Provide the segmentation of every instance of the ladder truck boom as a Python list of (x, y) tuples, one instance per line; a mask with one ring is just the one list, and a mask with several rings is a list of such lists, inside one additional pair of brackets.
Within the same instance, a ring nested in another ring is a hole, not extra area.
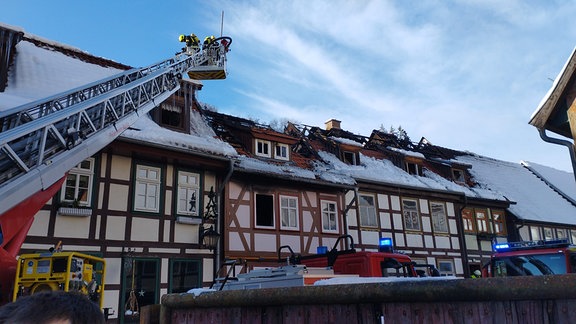
[(222, 42), (216, 42), (207, 48), (193, 53), (183, 52), (171, 58), (143, 68), (137, 68), (34, 102), (0, 112), (0, 285), (6, 289), (5, 270), (16, 265), (15, 259), (37, 212), (60, 189), (68, 171), (109, 144), (141, 116), (160, 104), (180, 88), (179, 81), (185, 73), (195, 79), (224, 79), (226, 71), (226, 54), (231, 42), (230, 37), (221, 37)]

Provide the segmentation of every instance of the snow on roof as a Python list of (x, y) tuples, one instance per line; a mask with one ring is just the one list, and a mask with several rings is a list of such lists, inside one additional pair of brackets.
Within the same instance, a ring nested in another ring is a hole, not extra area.
[(517, 217), (524, 220), (542, 222), (576, 225), (576, 217), (574, 216), (575, 206), (549, 187), (546, 183), (536, 176), (528, 169), (518, 163), (507, 162), (476, 155), (457, 156), (457, 160), (473, 165), (470, 172), (474, 179), (481, 187), (501, 194), (515, 203), (507, 209)]
[(559, 170), (546, 166), (526, 161), (522, 161), (521, 164), (527, 168), (540, 178), (549, 183), (549, 185), (554, 187), (558, 191), (567, 196), (571, 199), (576, 201), (576, 182), (573, 173), (568, 172)]
[(425, 157), (422, 153), (406, 150), (390, 146), (389, 146), (386, 148), (392, 151), (400, 153), (406, 156), (410, 156), (419, 158), (424, 159), (425, 159)]
[(412, 175), (397, 167), (391, 161), (378, 159), (360, 154), (361, 165), (349, 165), (343, 162), (334, 155), (323, 151), (318, 151), (321, 158), (333, 168), (335, 172), (341, 173), (359, 181), (366, 181), (410, 187), (420, 188), (424, 190), (436, 190), (447, 191), (462, 194), (472, 198), (476, 198), (506, 201), (505, 197), (497, 193), (481, 189), (471, 188), (450, 181), (430, 171), (425, 171), (424, 176)]
[(343, 144), (354, 146), (362, 147), (362, 144), (356, 141), (346, 138), (331, 136), (328, 137), (328, 138), (336, 142)]
[(95, 64), (88, 63), (47, 48), (39, 47), (23, 39), (16, 46), (16, 55), (13, 66), (9, 69), (8, 82), (5, 91), (0, 93), (0, 111), (12, 108), (84, 85), (122, 72), (122, 70), (114, 68), (108, 68)]
[(192, 109), (191, 114), (191, 134), (186, 134), (163, 128), (150, 119), (148, 115), (139, 118), (133, 126), (122, 133), (119, 138), (127, 138), (153, 144), (165, 146), (168, 150), (170, 148), (196, 152), (209, 153), (229, 157), (237, 155), (236, 150), (227, 143), (215, 138), (215, 135), (211, 128), (204, 124), (201, 115)]

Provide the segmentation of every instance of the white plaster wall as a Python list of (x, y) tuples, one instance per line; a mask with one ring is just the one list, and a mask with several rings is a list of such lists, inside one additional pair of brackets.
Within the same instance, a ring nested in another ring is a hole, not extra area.
[[(303, 211), (302, 214), (302, 230), (305, 232), (311, 232), (312, 230), (313, 222), (313, 218), (310, 212), (308, 211)], [(320, 227), (319, 228), (314, 230), (315, 231), (321, 231), (322, 229), (322, 224), (319, 224)]]
[[(126, 180), (126, 181), (130, 180), (131, 174), (131, 158), (123, 156), (117, 155), (113, 155), (112, 158), (111, 174), (111, 178), (116, 179), (122, 180)], [(102, 170), (104, 171), (104, 167)]]
[[(286, 245), (290, 246), (295, 253), (300, 253), (302, 252), (302, 248), (300, 242), (300, 236), (290, 235), (281, 235), (280, 238), (280, 246), (282, 246)], [(315, 252), (315, 248), (313, 245), (312, 247)]]
[(106, 258), (106, 266), (105, 285), (108, 284), (120, 284), (121, 282), (121, 273), (122, 259), (120, 258)]
[(128, 209), (127, 203), (128, 199), (129, 187), (124, 185), (114, 184), (110, 184), (110, 191), (108, 203), (108, 208), (111, 210), (123, 211), (127, 211)]
[(277, 252), (278, 248), (276, 244), (276, 235), (270, 234), (264, 234), (256, 233), (258, 234), (254, 234), (254, 244), (255, 242), (254, 251)]
[(54, 233), (54, 236), (58, 237), (81, 238), (88, 238), (90, 230), (90, 221), (91, 217), (87, 217), (67, 216), (58, 215), (56, 218)]
[[(250, 228), (250, 221), (251, 217), (250, 210), (250, 206), (244, 205), (240, 205), (238, 208), (237, 214), (236, 215), (241, 228)], [(233, 224), (232, 222), (233, 226), (235, 226), (234, 222)]]
[(449, 237), (443, 236), (435, 236), (436, 246), (436, 248), (443, 249), (447, 249), (451, 248), (451, 242)]
[(107, 216), (106, 235), (106, 239), (111, 240), (124, 240), (125, 236), (126, 218), (119, 216)]
[(356, 226), (358, 225), (357, 218), (357, 214), (355, 209), (350, 209), (347, 214), (347, 222), (348, 226)]
[(425, 237), (424, 235), (424, 240), (426, 248), (434, 248), (434, 240), (432, 236), (426, 235)]
[(424, 217), (421, 217), (422, 223), (422, 227), (423, 231), (427, 232), (431, 232), (432, 230), (431, 221), (430, 217), (426, 216), (422, 216)]
[(406, 234), (406, 242), (408, 247), (423, 247), (423, 240), (421, 235), (417, 234)]
[(131, 232), (131, 241), (158, 241), (159, 237), (159, 219), (153, 219), (133, 217)]
[(399, 211), (401, 210), (400, 205), (400, 197), (398, 196), (390, 196), (391, 204), (391, 209), (395, 211)]
[(395, 213), (393, 215), (394, 225), (394, 229), (399, 230), (403, 230), (403, 219), (401, 214)]
[(452, 244), (452, 248), (458, 250), (460, 249), (460, 242), (458, 238), (456, 237), (451, 237)]
[(458, 230), (456, 220), (452, 219), (450, 219), (448, 220), (449, 230), (451, 234), (457, 234), (458, 232)]
[[(229, 242), (229, 249), (232, 251), (245, 251), (244, 246), (240, 238), (240, 234), (237, 232), (229, 232), (228, 236)], [(242, 234), (245, 236), (246, 240), (248, 243), (249, 246), (250, 244), (249, 236), (246, 234)], [(248, 248), (251, 249), (250, 245)]]
[(48, 233), (48, 227), (50, 219), (50, 211), (40, 210), (34, 217), (33, 224), (28, 232), (28, 236), (36, 236), (47, 237)]
[(446, 204), (446, 208), (447, 216), (452, 217), (456, 216), (455, 215), (454, 203), (447, 202)]
[(211, 258), (203, 258), (202, 261), (203, 268), (202, 273), (202, 281), (205, 282), (212, 282), (214, 275), (214, 260)]
[[(184, 224), (175, 223), (174, 232), (174, 242), (177, 243), (190, 243), (188, 244), (198, 243), (198, 237), (199, 229), (198, 225)], [(169, 228), (169, 227), (165, 225), (165, 228)]]
[(388, 199), (388, 195), (383, 194), (379, 194), (377, 195), (378, 203), (378, 207), (381, 209), (388, 209), (390, 208)]
[(361, 232), (362, 238), (362, 244), (378, 245), (379, 243), (379, 232), (375, 231), (363, 231)]
[(394, 237), (395, 242), (395, 246), (400, 247), (406, 247), (406, 243), (403, 235), (401, 234), (403, 233), (395, 233), (395, 239)]
[(425, 214), (429, 214), (429, 211), (428, 200), (424, 199), (419, 199), (420, 209), (421, 213)]
[(390, 213), (385, 212), (381, 212), (380, 215), (380, 220), (381, 228), (386, 229), (392, 229), (392, 226), (391, 217)]

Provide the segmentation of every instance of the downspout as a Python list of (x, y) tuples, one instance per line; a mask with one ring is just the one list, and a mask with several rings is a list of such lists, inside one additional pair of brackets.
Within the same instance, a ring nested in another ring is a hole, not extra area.
[(459, 233), (461, 244), (462, 255), (465, 265), (464, 270), (464, 274), (465, 278), (470, 278), (469, 263), (466, 242), (462, 217), (462, 211), (466, 208), (468, 204), (466, 195), (464, 195), (464, 201), (462, 206), (459, 210), (459, 214), (456, 218), (457, 226)]
[(576, 154), (574, 150), (574, 145), (571, 141), (560, 139), (550, 137), (546, 134), (546, 130), (544, 129), (538, 129), (538, 131), (542, 140), (549, 143), (561, 145), (565, 146), (568, 148), (572, 165), (573, 172), (576, 180)]
[(229, 161), (229, 168), (227, 173), (223, 180), (218, 192), (217, 196), (219, 200), (218, 207), (218, 216), (216, 221), (216, 225), (221, 234), (221, 239), (218, 240), (217, 245), (215, 250), (215, 254), (214, 275), (219, 275), (215, 273), (220, 269), (221, 265), (222, 251), (222, 242), (225, 233), (223, 227), (223, 223), (222, 218), (225, 216), (221, 214), (224, 209), (223, 206), (225, 199), (223, 197), (225, 187), (230, 180), (234, 170), (234, 166), (235, 160), (231, 158)]
[[(354, 197), (351, 201), (346, 207), (343, 211), (343, 219), (344, 235), (349, 235), (348, 228), (348, 224), (347, 220), (348, 212), (351, 208), (353, 204), (357, 201), (358, 193), (358, 189), (354, 187)], [(347, 250), (355, 247), (352, 247), (348, 246), (349, 242), (347, 239), (345, 242), (345, 246), (346, 250)], [(345, 190), (344, 193), (344, 203), (346, 200), (346, 195), (349, 190)]]

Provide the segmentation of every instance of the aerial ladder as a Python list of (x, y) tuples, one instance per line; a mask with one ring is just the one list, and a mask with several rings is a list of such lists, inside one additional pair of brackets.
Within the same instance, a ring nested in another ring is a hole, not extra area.
[(190, 78), (199, 80), (222, 79), (226, 78), (226, 54), (231, 43), (231, 37), (220, 37), (203, 49), (178, 53), (174, 57), (146, 67), (132, 69), (104, 79), (46, 98), (0, 112), (0, 304), (7, 302), (14, 279), (18, 254), (34, 219), (34, 215), (60, 190), (68, 171), (109, 144), (141, 116), (145, 115), (179, 89), (182, 76), (187, 73)]

